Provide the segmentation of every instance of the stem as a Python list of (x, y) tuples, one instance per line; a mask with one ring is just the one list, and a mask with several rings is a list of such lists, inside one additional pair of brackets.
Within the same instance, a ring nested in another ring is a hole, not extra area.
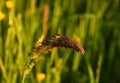
[(86, 58), (85, 57), (87, 64), (88, 70), (90, 79), (90, 83), (95, 83), (94, 80), (94, 75), (92, 67), (89, 61), (87, 55)]
[(22, 78), (22, 82), (20, 83), (24, 83), (24, 81), (26, 76), (25, 72)]

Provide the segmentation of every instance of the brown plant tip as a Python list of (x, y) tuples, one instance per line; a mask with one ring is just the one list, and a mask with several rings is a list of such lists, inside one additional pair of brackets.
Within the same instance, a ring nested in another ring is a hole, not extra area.
[(60, 47), (71, 48), (82, 53), (83, 55), (85, 53), (84, 49), (80, 46), (78, 42), (73, 39), (69, 37), (66, 37), (60, 34), (58, 34), (54, 36), (47, 40), (45, 40), (41, 43), (44, 45), (48, 45), (54, 47)]
[(45, 40), (44, 40), (40, 46), (38, 45), (39, 46), (34, 46), (34, 52), (38, 54), (42, 54), (41, 53), (45, 54), (52, 50), (52, 48), (57, 47), (59, 47), (70, 48), (82, 53), (83, 55), (85, 52), (85, 51), (82, 46), (80, 46), (78, 42), (73, 39), (69, 37), (66, 37), (60, 34), (57, 34), (53, 36), (49, 39)]

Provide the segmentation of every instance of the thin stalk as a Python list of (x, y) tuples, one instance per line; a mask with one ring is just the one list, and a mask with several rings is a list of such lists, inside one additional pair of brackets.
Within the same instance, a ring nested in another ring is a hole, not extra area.
[(91, 64), (90, 63), (87, 56), (86, 55), (86, 59), (85, 57), (87, 64), (88, 70), (90, 79), (90, 83), (95, 83), (94, 80), (94, 75)]

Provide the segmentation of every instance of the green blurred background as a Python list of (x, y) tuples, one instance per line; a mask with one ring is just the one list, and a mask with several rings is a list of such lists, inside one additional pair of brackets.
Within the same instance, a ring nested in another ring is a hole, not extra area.
[(58, 33), (71, 37), (78, 41), (84, 48), (86, 52), (85, 55), (83, 55), (71, 49), (67, 49), (59, 48), (54, 49), (49, 53), (45, 55), (39, 55), (42, 61), (34, 66), (30, 73), (25, 77), (25, 83), (119, 83), (120, 81), (120, 0), (8, 0), (0, 0), (0, 83), (21, 83), (23, 73), (26, 60), (27, 60), (28, 54), (31, 49), (33, 42), (37, 41), (41, 37), (49, 38), (49, 37)]

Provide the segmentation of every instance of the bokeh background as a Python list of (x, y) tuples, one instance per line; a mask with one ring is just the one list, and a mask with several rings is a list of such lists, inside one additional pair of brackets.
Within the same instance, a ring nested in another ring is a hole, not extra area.
[(37, 41), (40, 37), (45, 39), (58, 33), (67, 36), (71, 37), (80, 43), (86, 51), (85, 55), (84, 55), (71, 49), (57, 48), (53, 49), (50, 53), (43, 55), (38, 55), (42, 61), (34, 66), (30, 72), (26, 77), (24, 83), (119, 83), (120, 81), (120, 0), (0, 0), (0, 83), (21, 83), (22, 78), (24, 69), (25, 63), (28, 58), (28, 53), (30, 52), (33, 42)]

